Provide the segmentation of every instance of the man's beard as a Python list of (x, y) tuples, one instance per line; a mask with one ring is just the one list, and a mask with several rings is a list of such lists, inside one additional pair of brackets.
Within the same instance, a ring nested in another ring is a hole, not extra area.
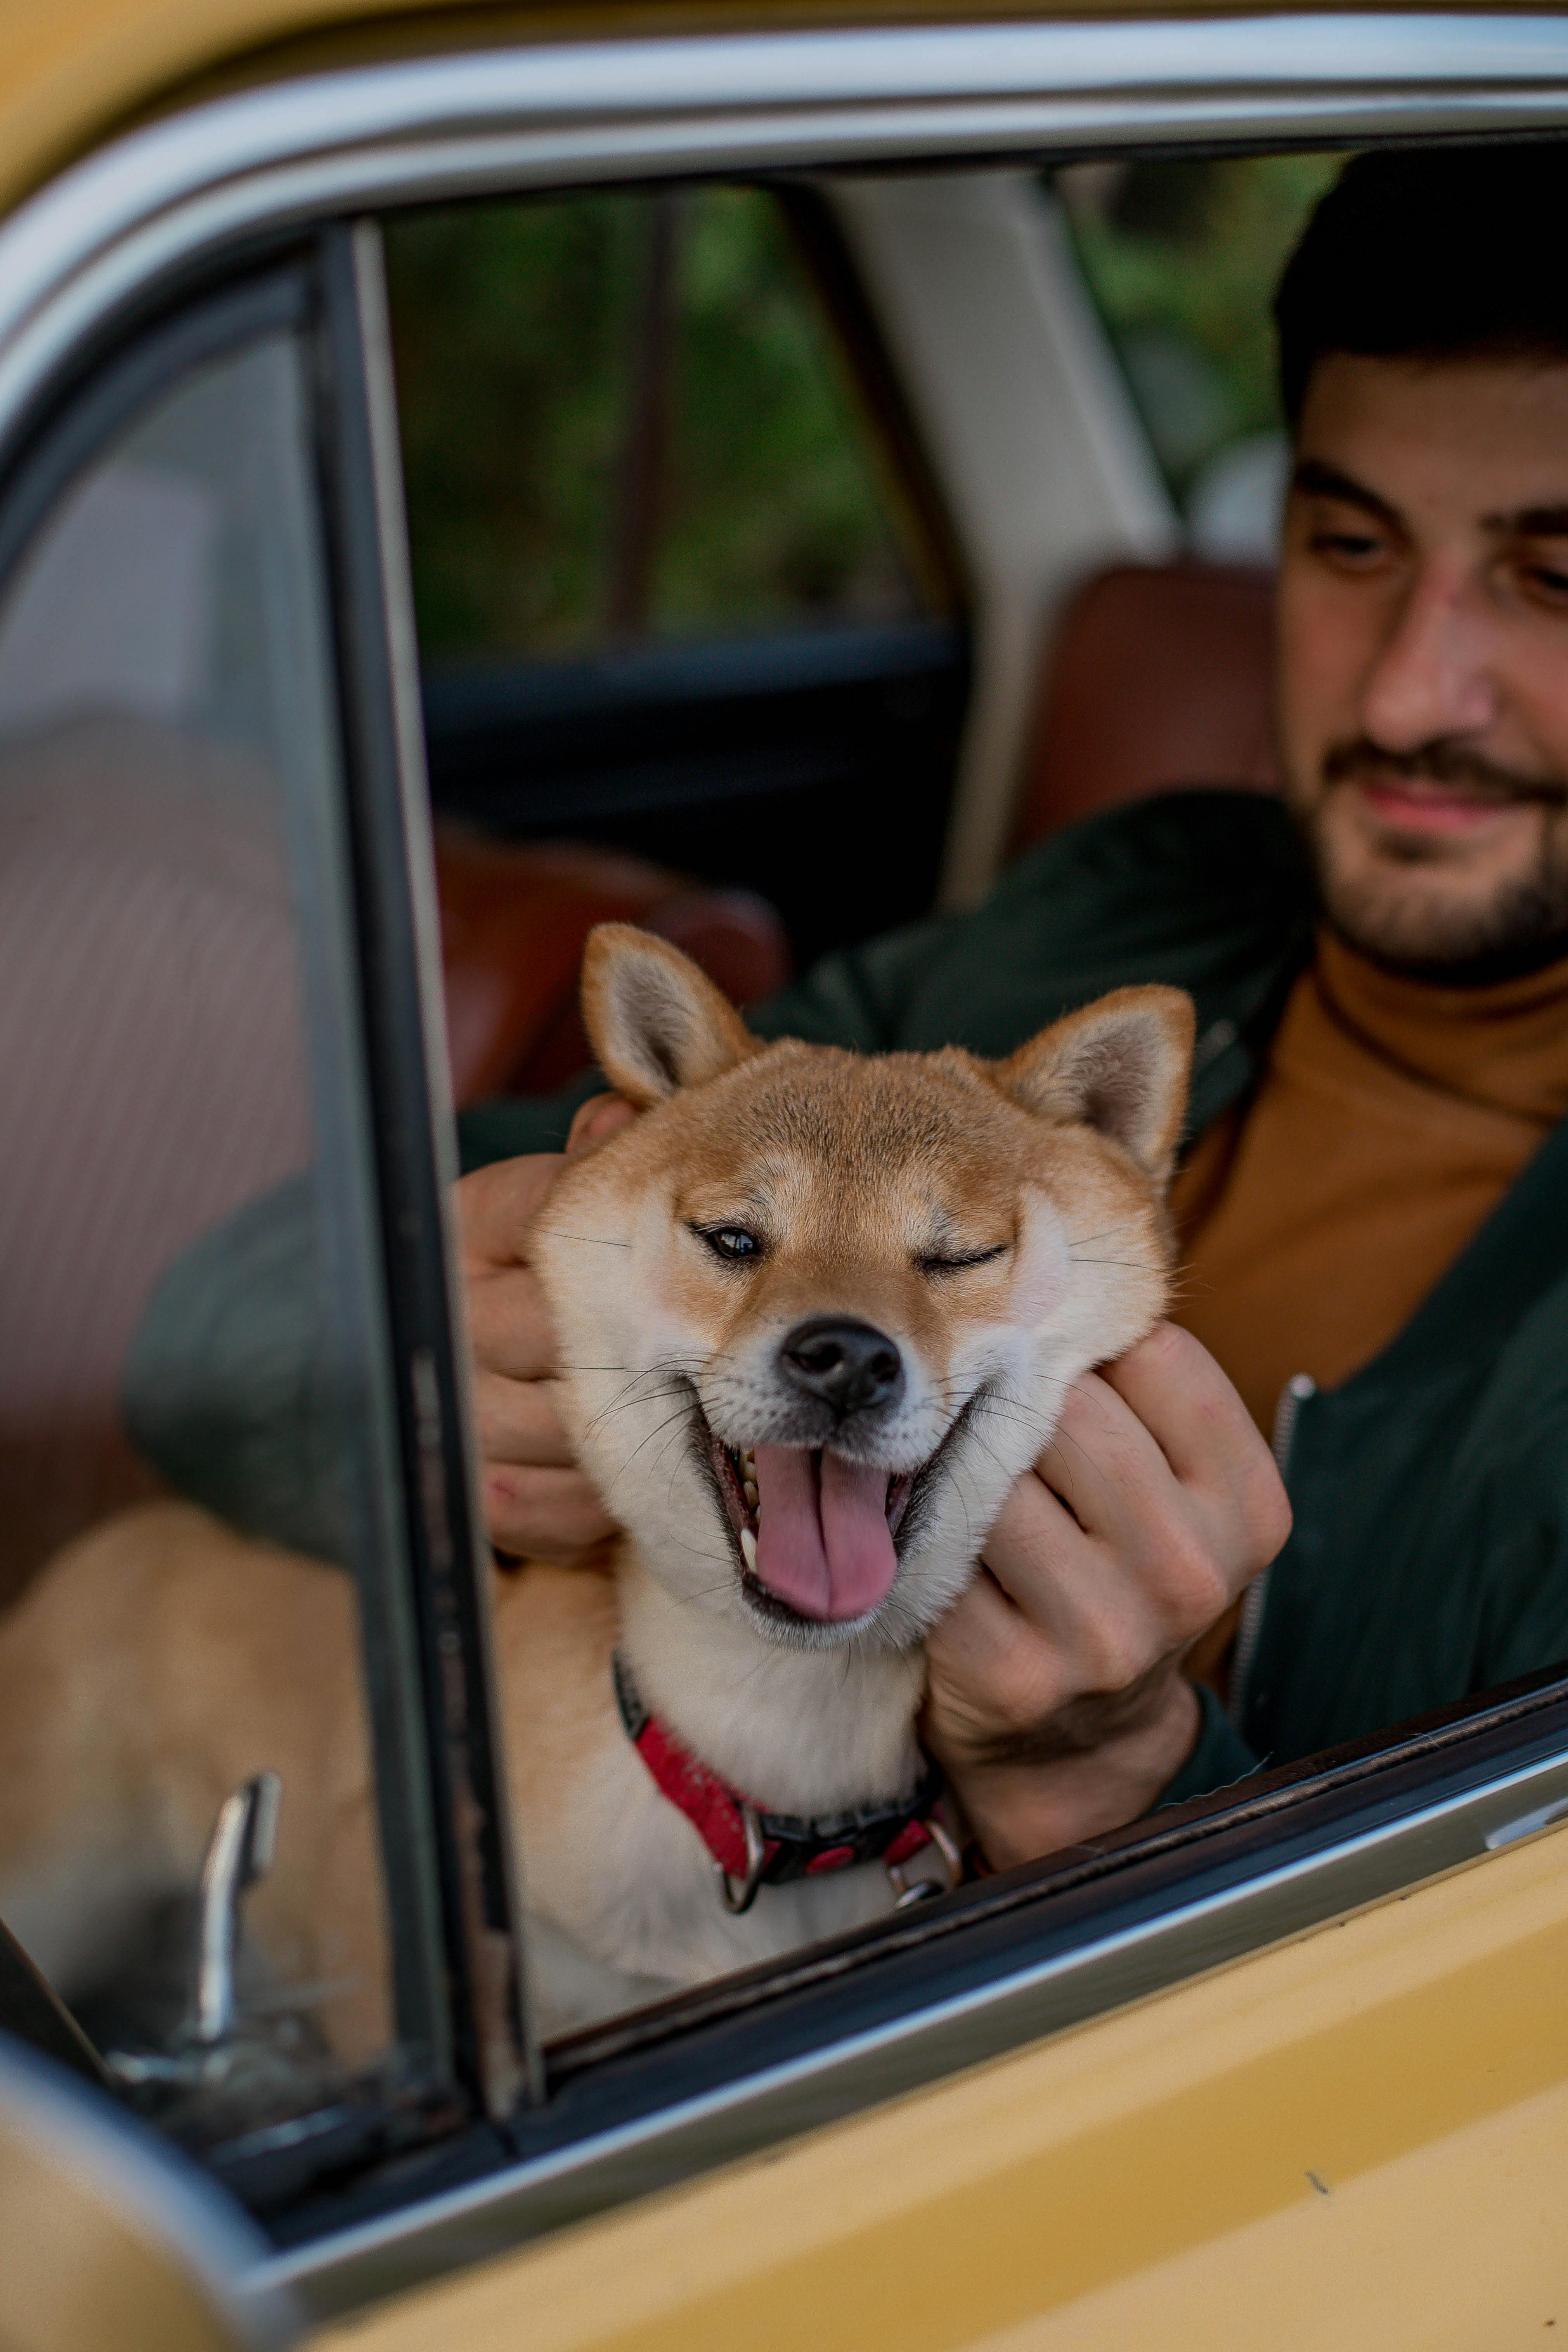
[[(1470, 904), (1436, 904), (1402, 892), (1374, 873), (1346, 877), (1335, 873), (1324, 815), (1334, 786), (1349, 782), (1414, 781), (1464, 786), (1466, 798), (1510, 805), (1532, 803), (1559, 813), (1568, 809), (1568, 782), (1554, 777), (1534, 778), (1501, 768), (1452, 739), (1436, 739), (1407, 753), (1393, 753), (1363, 737), (1331, 746), (1321, 765), (1327, 793), (1310, 809), (1295, 808), (1310, 848), (1325, 914), (1331, 927), (1349, 946), (1386, 970), (1453, 986), (1480, 985), (1532, 971), (1568, 954), (1568, 843), (1550, 823), (1543, 824), (1536, 869), (1502, 883), (1490, 898)], [(1445, 839), (1413, 836), (1397, 845), (1384, 845), (1384, 864), (1415, 868), (1453, 863)]]

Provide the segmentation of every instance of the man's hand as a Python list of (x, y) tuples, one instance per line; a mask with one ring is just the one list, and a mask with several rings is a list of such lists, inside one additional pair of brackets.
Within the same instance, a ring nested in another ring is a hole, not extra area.
[(542, 1292), (524, 1251), (527, 1226), (571, 1155), (636, 1116), (629, 1106), (612, 1097), (599, 1097), (583, 1107), (574, 1122), (566, 1154), (533, 1154), (480, 1169), (460, 1181), (455, 1191), (474, 1362), (473, 1390), (482, 1469), (483, 1503), (488, 1534), (500, 1551), (520, 1557), (563, 1561), (582, 1556), (616, 1531), (594, 1489), (579, 1467), (555, 1409), (556, 1346)]
[(998, 1868), (1045, 1853), (1137, 1818), (1185, 1761), (1198, 1731), (1198, 1700), (1181, 1671), (1184, 1654), (1279, 1550), (1290, 1528), (1289, 1507), (1269, 1453), (1232, 1385), (1198, 1340), (1167, 1322), (1102, 1372), (1089, 1374), (1072, 1390), (1051, 1444), (1015, 1487), (984, 1551), (984, 1571), (931, 1636), (925, 1738), (942, 1764), (988, 1858)]

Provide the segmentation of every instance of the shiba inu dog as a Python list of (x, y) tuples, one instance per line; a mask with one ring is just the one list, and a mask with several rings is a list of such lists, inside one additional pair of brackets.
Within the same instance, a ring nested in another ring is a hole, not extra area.
[[(538, 1219), (531, 1246), (562, 1345), (561, 1405), (584, 1465), (626, 1532), (610, 1562), (614, 1587), (534, 1568), (500, 1615), (507, 1687), (530, 1685), (517, 1793), (529, 1906), (615, 1979), (680, 1985), (875, 1917), (942, 1866), (916, 1841), (941, 1836), (916, 1736), (926, 1633), (964, 1588), (1011, 1484), (1045, 1447), (1070, 1382), (1140, 1339), (1163, 1311), (1169, 1255), (1163, 1200), (1184, 1107), (1194, 1019), (1186, 996), (1157, 986), (1122, 991), (1059, 1022), (998, 1065), (959, 1052), (870, 1057), (790, 1042), (762, 1045), (704, 977), (668, 946), (622, 926), (593, 937), (584, 965), (584, 1013), (603, 1070), (644, 1116), (569, 1166)], [(556, 2007), (573, 2011), (582, 1971), (550, 1969)]]
[[(565, 1165), (529, 1242), (560, 1339), (559, 1408), (621, 1534), (596, 1570), (530, 1565), (496, 1580), (496, 1658), (535, 1991), (547, 2030), (561, 2030), (875, 1918), (923, 1885), (949, 1884), (957, 1862), (917, 1736), (926, 1634), (965, 1587), (1011, 1485), (1046, 1446), (1070, 1383), (1146, 1333), (1165, 1306), (1169, 1246), (1163, 1199), (1183, 1116), (1194, 1023), (1188, 998), (1161, 986), (1122, 990), (1059, 1021), (998, 1064), (959, 1051), (875, 1056), (752, 1036), (731, 1004), (671, 946), (624, 926), (604, 926), (588, 944), (584, 1013), (603, 1071), (642, 1116)], [(385, 2032), (384, 1950), (352, 1596), (340, 1572), (241, 1539), (188, 1505), (127, 1513), (64, 1554), (0, 1631), (0, 1912), (64, 1991), (137, 1896), (193, 1881), (216, 1805), (246, 1774), (275, 1769), (285, 1785), (275, 1868), (253, 1898), (250, 1927), (276, 1974), (338, 1980), (321, 2015), (344, 2058), (368, 2057)]]

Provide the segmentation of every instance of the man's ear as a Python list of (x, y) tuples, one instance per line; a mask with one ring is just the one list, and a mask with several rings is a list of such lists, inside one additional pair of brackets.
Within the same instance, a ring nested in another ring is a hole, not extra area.
[(617, 1093), (640, 1108), (647, 1108), (678, 1090), (710, 1079), (759, 1049), (733, 1006), (690, 960), (667, 941), (628, 924), (598, 925), (588, 938), (583, 966), (583, 1017), (599, 1065)]
[(1117, 990), (1042, 1031), (999, 1066), (996, 1075), (1004, 1088), (1030, 1111), (1062, 1123), (1085, 1124), (1120, 1144), (1163, 1186), (1169, 1176), (1183, 1125), (1194, 1033), (1194, 1013), (1191, 998), (1175, 988), (1150, 985)]

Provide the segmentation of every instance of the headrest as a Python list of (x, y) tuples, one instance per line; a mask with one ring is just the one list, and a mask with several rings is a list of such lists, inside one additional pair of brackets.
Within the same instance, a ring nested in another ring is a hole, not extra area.
[(1182, 562), (1164, 566), (1119, 566), (1096, 575), (1075, 595), (1057, 627), (1043, 670), (1012, 845), (1021, 848), (1066, 822), (1173, 785), (1277, 787), (1272, 735), (1273, 574), (1261, 567)]

